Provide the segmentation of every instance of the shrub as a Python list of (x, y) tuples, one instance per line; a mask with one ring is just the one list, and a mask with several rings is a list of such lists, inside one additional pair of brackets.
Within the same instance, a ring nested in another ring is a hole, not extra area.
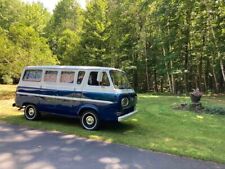
[(7, 75), (3, 75), (2, 78), (3, 84), (13, 84), (13, 80), (11, 76)]
[(175, 109), (181, 110), (190, 111), (198, 113), (205, 113), (210, 114), (221, 115), (225, 115), (225, 107), (213, 106), (207, 106), (209, 105), (202, 106), (202, 104), (194, 104), (182, 103), (180, 104), (176, 103), (171, 106)]
[(214, 114), (225, 115), (225, 108), (224, 107), (214, 106), (205, 106), (204, 111), (206, 113), (210, 114)]

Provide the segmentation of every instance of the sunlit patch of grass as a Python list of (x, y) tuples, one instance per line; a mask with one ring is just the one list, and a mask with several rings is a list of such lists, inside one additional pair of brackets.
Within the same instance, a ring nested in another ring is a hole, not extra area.
[(9, 91), (13, 91), (13, 93), (16, 89), (16, 85), (0, 85), (0, 92), (4, 92), (2, 91), (6, 92)]
[(15, 96), (16, 86), (17, 85), (0, 85), (0, 100), (6, 99), (10, 99), (14, 97)]
[[(17, 109), (12, 107), (13, 99), (9, 100), (0, 100), (0, 119), (10, 123), (22, 125), (40, 129), (63, 132), (69, 134), (73, 134), (87, 138), (91, 140), (95, 140), (104, 141), (108, 143), (119, 143), (141, 148), (170, 153), (184, 156), (188, 156), (200, 159), (209, 160), (225, 163), (225, 116), (220, 115), (198, 114), (188, 111), (174, 110), (171, 105), (174, 103), (190, 102), (189, 97), (165, 96), (154, 97), (142, 94), (138, 99), (137, 109), (140, 111), (134, 116), (128, 120), (119, 124), (105, 124), (101, 130), (92, 132), (84, 130), (80, 125), (78, 120), (52, 116), (45, 116), (41, 121), (28, 121), (24, 119), (22, 111), (18, 111)], [(203, 98), (203, 104), (214, 104), (217, 100), (214, 98)], [(218, 98), (221, 100), (225, 101), (225, 98)]]
[(101, 141), (104, 140), (103, 138), (97, 135), (90, 135), (89, 138), (92, 139)]

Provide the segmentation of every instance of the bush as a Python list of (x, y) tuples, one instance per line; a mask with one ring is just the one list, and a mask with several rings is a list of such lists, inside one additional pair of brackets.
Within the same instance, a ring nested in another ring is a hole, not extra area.
[(206, 113), (210, 114), (214, 114), (225, 115), (225, 108), (223, 107), (214, 106), (210, 107), (211, 106), (205, 106), (204, 111)]
[(13, 80), (11, 76), (7, 75), (3, 75), (2, 78), (3, 84), (13, 84)]
[(194, 104), (182, 103), (180, 104), (176, 103), (171, 106), (175, 109), (181, 110), (190, 111), (198, 113), (205, 113), (210, 114), (221, 115), (225, 115), (225, 107), (214, 106), (210, 106), (206, 105), (202, 106), (202, 104)]

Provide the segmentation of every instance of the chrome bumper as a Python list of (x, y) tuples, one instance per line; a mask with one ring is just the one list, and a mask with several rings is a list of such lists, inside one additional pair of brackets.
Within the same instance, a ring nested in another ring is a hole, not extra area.
[(118, 121), (121, 122), (119, 121), (123, 121), (127, 119), (131, 116), (135, 114), (136, 112), (137, 114), (137, 110), (134, 111), (129, 113), (118, 117)]

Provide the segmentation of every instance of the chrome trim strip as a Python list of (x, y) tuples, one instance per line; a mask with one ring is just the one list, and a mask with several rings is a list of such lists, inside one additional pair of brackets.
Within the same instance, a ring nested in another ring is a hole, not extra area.
[(118, 120), (119, 122), (125, 120), (131, 116), (133, 116), (136, 112), (137, 114), (137, 110), (134, 111), (129, 113), (118, 117)]
[(21, 92), (17, 92), (15, 93), (21, 95), (36, 96), (40, 97), (53, 98), (60, 99), (69, 100), (80, 101), (95, 102), (108, 104), (112, 104), (113, 102), (110, 101), (98, 100), (91, 99), (79, 98), (70, 97), (58, 96), (44, 95), (31, 93)]

